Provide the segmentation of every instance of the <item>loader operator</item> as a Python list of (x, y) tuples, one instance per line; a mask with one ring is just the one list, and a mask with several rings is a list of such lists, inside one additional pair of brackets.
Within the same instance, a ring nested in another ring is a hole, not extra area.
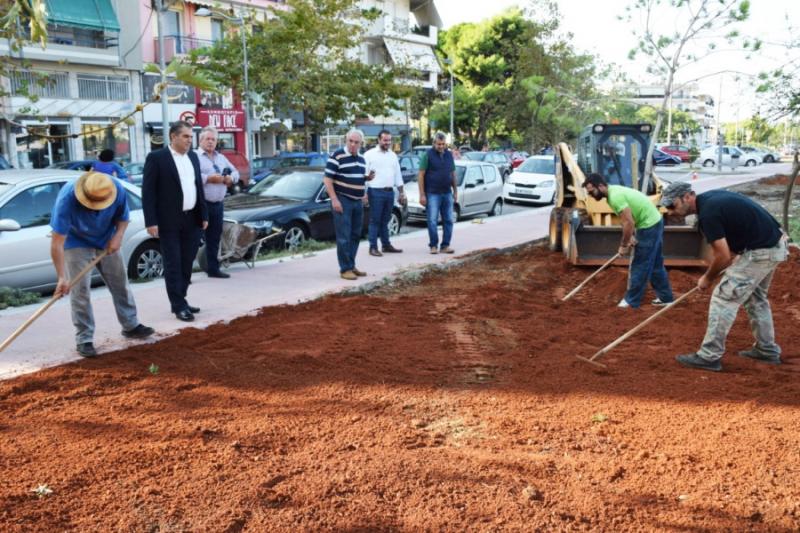
[(673, 212), (683, 216), (696, 213), (700, 229), (713, 250), (713, 259), (706, 272), (699, 279), (697, 285), (701, 290), (707, 289), (719, 273), (725, 269), (722, 279), (713, 291), (709, 308), (707, 330), (699, 350), (695, 353), (676, 356), (677, 361), (684, 366), (719, 372), (722, 368), (720, 361), (725, 351), (726, 338), (735, 320), (740, 305), (744, 305), (756, 341), (751, 349), (739, 352), (740, 356), (771, 364), (781, 364), (781, 348), (776, 344), (771, 310), (767, 295), (775, 270), (788, 256), (786, 237), (775, 218), (754, 201), (742, 195), (728, 191), (716, 190), (696, 195), (687, 182), (673, 182), (662, 193), (662, 205)]
[(673, 295), (664, 262), (662, 248), (664, 224), (662, 215), (646, 195), (634, 189), (618, 185), (608, 185), (604, 177), (594, 172), (587, 177), (583, 184), (588, 194), (598, 201), (605, 198), (611, 208), (621, 218), (622, 236), (619, 251), (620, 256), (628, 256), (633, 248), (633, 255), (630, 265), (627, 291), (617, 307), (624, 308), (639, 308), (649, 280), (657, 296), (651, 303), (655, 305), (665, 305), (673, 301)]

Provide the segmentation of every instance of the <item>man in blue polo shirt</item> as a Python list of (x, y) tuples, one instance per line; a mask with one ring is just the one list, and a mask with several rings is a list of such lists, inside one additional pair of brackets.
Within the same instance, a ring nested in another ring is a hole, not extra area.
[(365, 189), (365, 182), (374, 178), (374, 171), (367, 177), (365, 160), (359, 153), (363, 140), (363, 133), (358, 130), (352, 130), (346, 134), (346, 149), (340, 148), (330, 155), (325, 170), (324, 183), (331, 202), (337, 246), (337, 253), (341, 278), (348, 280), (355, 280), (361, 276), (366, 276), (366, 272), (356, 269), (355, 260), (363, 228), (364, 206), (366, 202)]
[(154, 330), (139, 323), (134, 299), (128, 284), (126, 269), (120, 253), (124, 232), (129, 222), (129, 213), (126, 190), (117, 180), (106, 174), (92, 171), (82, 175), (78, 180), (63, 186), (54, 205), (50, 224), (53, 229), (51, 245), (51, 256), (58, 278), (55, 295), (70, 294), (72, 317), (76, 330), (77, 352), (84, 357), (93, 357), (97, 355), (93, 344), (94, 320), (90, 297), (91, 275), (86, 275), (69, 290), (69, 281), (94, 260), (99, 250), (107, 250), (108, 254), (96, 266), (111, 294), (118, 320), (122, 326), (122, 334), (129, 338), (143, 338), (153, 334)]
[(714, 190), (696, 195), (688, 182), (672, 182), (662, 193), (662, 206), (682, 216), (696, 214), (699, 227), (711, 247), (713, 258), (706, 272), (698, 279), (697, 287), (706, 291), (724, 269), (724, 274), (712, 294), (709, 308), (707, 330), (699, 350), (693, 353), (678, 355), (676, 361), (687, 367), (719, 372), (723, 368), (720, 361), (725, 352), (726, 337), (734, 323), (740, 306), (744, 305), (755, 341), (751, 349), (740, 351), (739, 355), (757, 361), (770, 364), (781, 364), (781, 350), (775, 339), (773, 320), (767, 295), (775, 270), (788, 256), (786, 237), (774, 217), (750, 198), (730, 191)]
[[(418, 176), (420, 204), (426, 208), (429, 237), (429, 249), (431, 254), (455, 252), (450, 245), (454, 226), (453, 207), (457, 199), (457, 183), (454, 158), (450, 150), (446, 146), (446, 137), (444, 133), (438, 131), (434, 137), (434, 146), (421, 156)], [(440, 215), (442, 220), (443, 228), (443, 234), (440, 248), (437, 228)]]

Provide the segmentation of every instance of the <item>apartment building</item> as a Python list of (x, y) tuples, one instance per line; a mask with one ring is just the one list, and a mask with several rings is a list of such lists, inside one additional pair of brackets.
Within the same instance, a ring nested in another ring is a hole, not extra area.
[[(132, 121), (112, 126), (119, 118), (134, 110), (135, 103), (141, 101), (140, 82), (141, 59), (137, 52), (138, 27), (122, 26), (121, 21), (138, 20), (139, 3), (126, 0), (45, 0), (48, 16), (48, 41), (45, 50), (37, 45), (26, 46), (19, 52), (11, 52), (7, 42), (0, 42), (0, 53), (25, 61), (26, 68), (21, 68), (0, 81), (10, 96), (3, 99), (2, 106), (5, 118), (0, 121), (0, 149), (14, 166), (22, 168), (40, 168), (63, 161), (93, 158), (102, 148), (111, 147), (123, 161), (144, 158), (144, 146), (139, 140), (143, 127), (141, 116), (134, 116)], [(68, 136), (48, 141), (35, 132), (58, 136)], [(39, 97), (36, 103), (24, 95), (26, 91)], [(75, 135), (88, 132), (92, 133), (84, 136)]]
[[(687, 112), (702, 126), (703, 130), (695, 139), (698, 145), (704, 144), (715, 138), (715, 101), (711, 95), (702, 93), (696, 84), (688, 84), (674, 91), (672, 98), (672, 109)], [(664, 94), (664, 87), (660, 85), (640, 85), (626, 88), (630, 101), (638, 105), (646, 105), (658, 108), (662, 105)]]

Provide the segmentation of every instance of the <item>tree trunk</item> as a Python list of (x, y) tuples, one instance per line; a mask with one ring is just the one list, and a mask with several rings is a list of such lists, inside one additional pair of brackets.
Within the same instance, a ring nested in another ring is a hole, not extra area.
[(800, 163), (799, 156), (800, 152), (795, 151), (793, 165), (785, 193), (783, 204), (783, 226), (785, 231), (789, 234), (789, 212), (794, 184), (800, 171)]
[(658, 113), (655, 127), (651, 133), (651, 137), (646, 156), (644, 173), (641, 191), (646, 194), (648, 189), (653, 170), (653, 157), (655, 146), (663, 121), (664, 114), (667, 108), (668, 103), (671, 97), (674, 78), (674, 70), (670, 70), (665, 89), (665, 93), (661, 108)]

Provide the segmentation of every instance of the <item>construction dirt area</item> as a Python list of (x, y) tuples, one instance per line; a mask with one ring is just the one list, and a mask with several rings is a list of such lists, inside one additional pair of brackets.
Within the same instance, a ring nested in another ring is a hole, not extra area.
[[(722, 374), (685, 369), (673, 357), (696, 349), (704, 333), (708, 294), (695, 294), (606, 356), (607, 371), (576, 359), (589, 356), (656, 311), (650, 304), (637, 311), (616, 309), (626, 284), (626, 268), (606, 269), (570, 302), (559, 299), (592, 271), (567, 265), (561, 255), (533, 245), (506, 253), (488, 254), (453, 267), (406, 278), (365, 294), (331, 296), (300, 305), (266, 308), (260, 314), (202, 330), (188, 329), (170, 339), (0, 382), (0, 521), (3, 531), (566, 531), (798, 531), (800, 525), (800, 257), (796, 249), (777, 272), (771, 292), (777, 336), (784, 350), (784, 366), (764, 365), (735, 355), (753, 343), (743, 310), (730, 336)], [(700, 271), (671, 269), (671, 280), (677, 294), (692, 288)]]

